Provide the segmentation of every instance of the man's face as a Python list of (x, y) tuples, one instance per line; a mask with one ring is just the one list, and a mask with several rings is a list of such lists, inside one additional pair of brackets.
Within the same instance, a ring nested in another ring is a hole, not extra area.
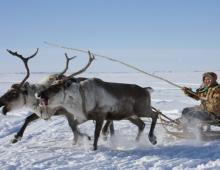
[(213, 79), (211, 79), (211, 78), (207, 76), (208, 77), (205, 77), (203, 81), (205, 86), (208, 87), (213, 83)]

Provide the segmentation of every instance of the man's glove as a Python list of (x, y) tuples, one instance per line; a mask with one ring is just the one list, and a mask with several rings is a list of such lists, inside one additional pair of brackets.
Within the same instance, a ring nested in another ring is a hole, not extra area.
[(181, 89), (183, 90), (184, 94), (186, 94), (188, 97), (188, 95), (193, 93), (192, 89), (187, 87), (182, 87)]
[(193, 92), (191, 88), (185, 87), (180, 88), (183, 90), (184, 94), (196, 100), (200, 100), (200, 97), (194, 92)]

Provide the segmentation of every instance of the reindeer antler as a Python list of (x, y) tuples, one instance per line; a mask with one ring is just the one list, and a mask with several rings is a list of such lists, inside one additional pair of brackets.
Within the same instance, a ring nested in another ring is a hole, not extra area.
[(16, 56), (22, 60), (25, 66), (27, 73), (25, 77), (20, 84), (20, 86), (22, 86), (26, 80), (27, 80), (30, 75), (29, 66), (28, 68), (28, 63), (29, 59), (33, 58), (38, 52), (39, 49), (37, 48), (36, 52), (32, 55), (26, 58), (25, 58), (21, 55), (16, 52), (12, 52), (12, 51), (7, 49), (7, 50), (11, 55)]
[(60, 77), (64, 74), (66, 74), (64, 73), (68, 70), (69, 62), (69, 61), (75, 58), (76, 58), (76, 56), (70, 57), (68, 57), (67, 53), (65, 53), (66, 61), (66, 66), (62, 72), (57, 76)]
[(88, 51), (89, 56), (89, 60), (86, 66), (80, 70), (68, 76), (68, 78), (70, 78), (77, 75), (82, 73), (83, 72), (90, 66), (92, 62), (95, 58), (93, 54), (90, 53), (92, 52)]

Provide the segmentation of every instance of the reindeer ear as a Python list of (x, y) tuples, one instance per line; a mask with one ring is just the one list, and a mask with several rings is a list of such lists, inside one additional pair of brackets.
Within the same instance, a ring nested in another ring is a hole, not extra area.
[(20, 84), (13, 84), (11, 87), (11, 88), (18, 89), (20, 88)]
[(24, 83), (26, 84), (22, 85), (26, 88), (30, 87), (30, 84), (27, 82)]
[(64, 87), (67, 88), (70, 86), (72, 85), (70, 84), (74, 83), (70, 80), (67, 80), (66, 82), (65, 80)]
[(60, 80), (64, 78), (66, 76), (62, 75), (58, 75), (56, 78), (56, 80)]

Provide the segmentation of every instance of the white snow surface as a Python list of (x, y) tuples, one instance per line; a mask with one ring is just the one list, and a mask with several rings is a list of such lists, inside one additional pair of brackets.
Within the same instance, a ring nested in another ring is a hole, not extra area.
[[(112, 169), (123, 169), (127, 170), (132, 169), (143, 169), (162, 170), (175, 169), (173, 170), (190, 169), (207, 170), (220, 169), (220, 140), (204, 141), (197, 139), (189, 140), (172, 138), (167, 134), (160, 124), (156, 124), (155, 133), (157, 137), (157, 145), (153, 146), (148, 140), (149, 120), (145, 118), (146, 126), (140, 141), (136, 143), (135, 139), (137, 132), (137, 128), (132, 124), (126, 120), (120, 121), (115, 121), (115, 137), (109, 137), (106, 141), (100, 136), (97, 151), (92, 151), (92, 146), (94, 137), (94, 125), (93, 121), (89, 121), (79, 126), (80, 131), (89, 134), (92, 138), (91, 142), (85, 138), (81, 138), (79, 144), (73, 145), (72, 143), (73, 135), (68, 125), (67, 120), (63, 117), (53, 117), (47, 121), (39, 119), (28, 126), (21, 141), (12, 145), (11, 140), (22, 125), (26, 117), (30, 114), (26, 108), (9, 112), (6, 116), (0, 114), (0, 169), (9, 170), (18, 169), (54, 169), (91, 169), (95, 170)], [(80, 76), (91, 77), (97, 77), (106, 81), (136, 84), (145, 87), (151, 86), (154, 90), (152, 94), (152, 105), (160, 110), (169, 117), (176, 118), (181, 115), (181, 110), (185, 107), (192, 106), (199, 103), (185, 96), (181, 90), (160, 80), (148, 76), (141, 73), (88, 73)], [(200, 86), (202, 72), (198, 71), (192, 72), (158, 72), (152, 73), (169, 80), (182, 86), (192, 87), (194, 89)], [(11, 84), (18, 82), (25, 75), (19, 74), (0, 74), (0, 95), (4, 94), (9, 88)], [(35, 83), (48, 74), (32, 74), (29, 82)], [(220, 71), (215, 72), (220, 76)], [(219, 130), (219, 127), (213, 127)]]

